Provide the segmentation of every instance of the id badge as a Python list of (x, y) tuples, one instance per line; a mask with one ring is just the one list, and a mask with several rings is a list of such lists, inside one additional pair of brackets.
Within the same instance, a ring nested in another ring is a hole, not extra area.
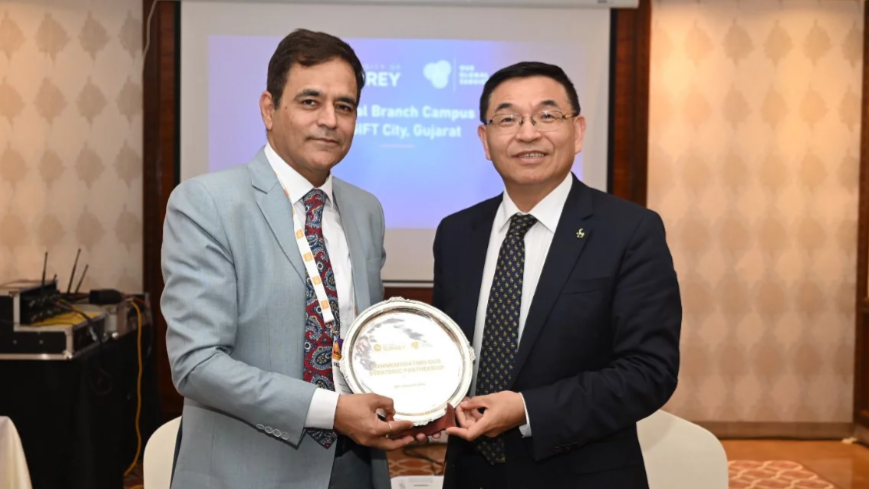
[(333, 341), (332, 367), (333, 373), (333, 382), (336, 393), (343, 394), (353, 394), (343, 375), (340, 369), (339, 363), (342, 357), (341, 352), (341, 348), (344, 341), (338, 338)]

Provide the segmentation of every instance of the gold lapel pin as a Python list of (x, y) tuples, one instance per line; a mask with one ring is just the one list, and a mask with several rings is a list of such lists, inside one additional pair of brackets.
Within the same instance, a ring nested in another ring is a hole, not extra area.
[(585, 237), (584, 228), (580, 228), (576, 234), (577, 238), (581, 239)]

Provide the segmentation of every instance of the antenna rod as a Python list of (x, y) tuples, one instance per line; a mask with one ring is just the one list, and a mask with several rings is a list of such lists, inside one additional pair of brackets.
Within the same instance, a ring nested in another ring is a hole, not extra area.
[(76, 270), (81, 250), (80, 248), (79, 248), (76, 256), (69, 281), (68, 287), (67, 294), (71, 294), (71, 288)]
[(44, 262), (42, 274), (42, 282), (41, 284), (43, 288), (45, 285), (45, 280), (47, 264), (48, 253), (46, 250), (44, 258)]
[(78, 294), (83, 281), (88, 270), (89, 266), (87, 263), (82, 274), (75, 290), (75, 293)]

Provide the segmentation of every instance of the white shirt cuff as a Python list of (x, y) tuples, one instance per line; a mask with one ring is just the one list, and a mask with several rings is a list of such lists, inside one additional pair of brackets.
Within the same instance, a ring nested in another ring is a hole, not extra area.
[(313, 395), (306, 418), (305, 427), (319, 429), (332, 430), (334, 426), (334, 420), (339, 396), (336, 392), (320, 388), (317, 388)]
[(531, 437), (532, 435), (530, 423), (530, 418), (528, 414), (527, 407), (524, 400), (524, 396), (520, 392), (520, 396), (522, 396), (524, 410), (525, 410), (526, 422), (527, 423), (519, 427), (520, 432), (523, 437)]

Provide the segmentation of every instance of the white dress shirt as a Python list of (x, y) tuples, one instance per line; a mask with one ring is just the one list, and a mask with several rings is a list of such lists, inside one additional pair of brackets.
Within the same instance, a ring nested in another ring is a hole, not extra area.
[[(323, 212), (322, 227), (325, 243), (335, 278), (337, 291), (341, 332), (343, 336), (355, 318), (355, 298), (352, 283), (352, 271), (349, 246), (341, 222), (340, 215), (333, 196), (332, 185), (331, 174), (320, 188), (328, 196)], [(304, 226), (306, 216), (304, 196), (314, 188), (313, 184), (297, 172), (278, 155), (267, 142), (264, 151), (268, 162), (286, 186), (301, 224)], [(317, 389), (314, 394), (308, 411), (305, 426), (309, 428), (317, 428), (331, 430), (334, 426), (334, 420), (339, 394), (325, 389)], [(288, 214), (287, 219), (292, 221), (292, 215)], [(298, 334), (304, 334), (303, 328)]]
[[(552, 191), (529, 212), (538, 220), (524, 236), (525, 250), (525, 261), (518, 333), (520, 343), (528, 314), (552, 240), (572, 185), (572, 174), (569, 173), (563, 182)], [(523, 214), (505, 191), (502, 202), (497, 211), (490, 236), (483, 273), (483, 277), (476, 316), (473, 344), (477, 360), (474, 367), (474, 376), (471, 390), (472, 396), (476, 391), (477, 370), (479, 366), (485, 326), (485, 318), (489, 296), (494, 277), (499, 251), (508, 231), (511, 217), (517, 213)], [(531, 436), (531, 427), (526, 406), (526, 424), (519, 427), (521, 434), (525, 437)]]

